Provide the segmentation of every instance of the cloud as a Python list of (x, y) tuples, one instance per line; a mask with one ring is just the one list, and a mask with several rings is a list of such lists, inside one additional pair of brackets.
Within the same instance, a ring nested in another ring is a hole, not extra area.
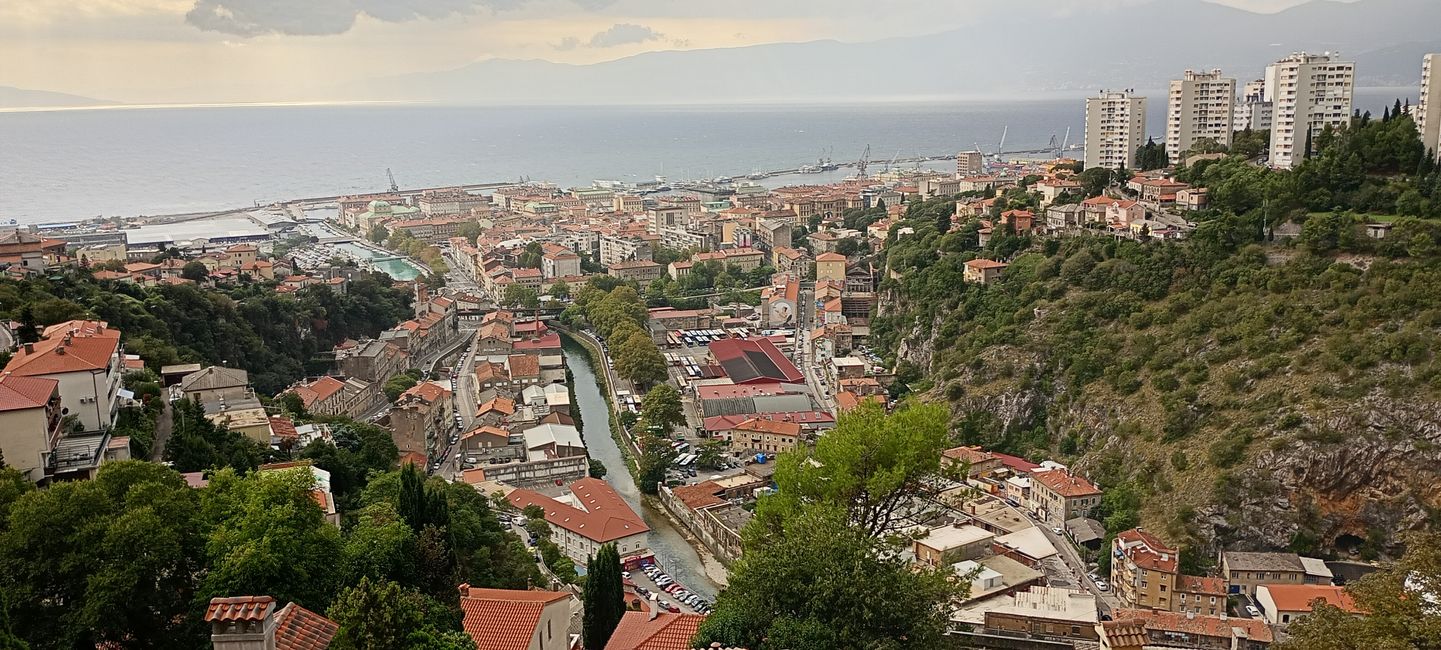
[(625, 23), (620, 23), (612, 26), (608, 29), (593, 35), (587, 46), (594, 48), (605, 48), (646, 42), (661, 39), (663, 35), (647, 26)]
[(553, 45), (554, 49), (561, 51), (568, 51), (576, 49), (581, 44), (578, 38), (571, 36), (562, 39), (560, 43)]
[[(518, 9), (530, 0), (195, 0), (195, 4), (185, 15), (186, 22), (199, 29), (249, 37), (268, 34), (307, 35), (332, 35), (347, 32), (362, 13), (385, 22), (405, 22), (420, 19), (437, 19), (455, 15), (472, 14), (482, 10), (499, 11)], [(614, 0), (572, 0), (586, 10), (602, 9), (612, 4)]]

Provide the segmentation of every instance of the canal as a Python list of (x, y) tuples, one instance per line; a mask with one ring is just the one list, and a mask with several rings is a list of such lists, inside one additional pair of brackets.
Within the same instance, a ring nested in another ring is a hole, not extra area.
[(567, 366), (573, 375), (575, 393), (582, 420), (582, 434), (590, 457), (603, 463), (607, 469), (605, 479), (643, 518), (651, 530), (648, 535), (649, 548), (665, 571), (686, 588), (713, 601), (720, 587), (706, 575), (701, 557), (665, 514), (647, 505), (627, 468), (622, 452), (609, 432), (609, 409), (585, 348), (566, 336), (563, 340), (563, 350)]

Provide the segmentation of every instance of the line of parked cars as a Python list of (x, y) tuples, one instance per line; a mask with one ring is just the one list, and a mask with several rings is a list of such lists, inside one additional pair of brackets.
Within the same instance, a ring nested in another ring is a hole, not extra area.
[[(649, 564), (644, 566), (643, 570), (654, 582), (659, 590), (667, 594), (701, 614), (708, 614), (712, 608), (712, 604), (697, 594), (689, 591), (665, 573), (656, 564)], [(660, 600), (654, 595), (648, 595), (651, 599), (656, 601), (663, 608), (671, 612), (680, 611), (674, 604)], [(646, 595), (641, 587), (636, 588)]]

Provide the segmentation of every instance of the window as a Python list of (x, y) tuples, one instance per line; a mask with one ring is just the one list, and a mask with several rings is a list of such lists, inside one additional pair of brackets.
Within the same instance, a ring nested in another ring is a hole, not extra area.
[(1290, 614), (1283, 614), (1282, 617), (1282, 622), (1285, 623), (1289, 623)]
[(1166, 590), (1166, 585), (1160, 583), (1159, 588), (1160, 592), (1165, 592)]

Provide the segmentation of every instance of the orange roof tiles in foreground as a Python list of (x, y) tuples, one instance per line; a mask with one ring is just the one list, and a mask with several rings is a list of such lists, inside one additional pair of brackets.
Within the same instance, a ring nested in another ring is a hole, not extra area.
[(685, 613), (660, 613), (651, 618), (651, 614), (644, 612), (626, 612), (606, 645), (604, 650), (689, 650), (694, 637), (705, 617), (699, 614)]
[(338, 631), (338, 624), (330, 619), (291, 602), (274, 615), (276, 620), (275, 643), (276, 650), (323, 650), (328, 647)]
[(26, 377), (3, 373), (0, 377), (0, 411), (21, 410), (45, 406), (56, 392), (59, 380), (40, 377)]
[(119, 345), (118, 338), (75, 336), (50, 339), (46, 339), (19, 347), (5, 370), (14, 374), (28, 376), (106, 370)]
[(460, 604), (463, 614), (462, 627), (475, 643), (478, 650), (525, 650), (530, 647), (545, 607), (550, 604), (570, 597), (568, 593), (533, 590), (511, 590), (470, 588), (463, 584)]
[(1118, 609), (1113, 612), (1114, 621), (1133, 621), (1151, 631), (1179, 633), (1225, 639), (1233, 638), (1234, 631), (1238, 631), (1249, 640), (1264, 643), (1271, 643), (1274, 639), (1274, 634), (1263, 620), (1232, 617), (1224, 618), (1213, 616), (1139, 609)]

